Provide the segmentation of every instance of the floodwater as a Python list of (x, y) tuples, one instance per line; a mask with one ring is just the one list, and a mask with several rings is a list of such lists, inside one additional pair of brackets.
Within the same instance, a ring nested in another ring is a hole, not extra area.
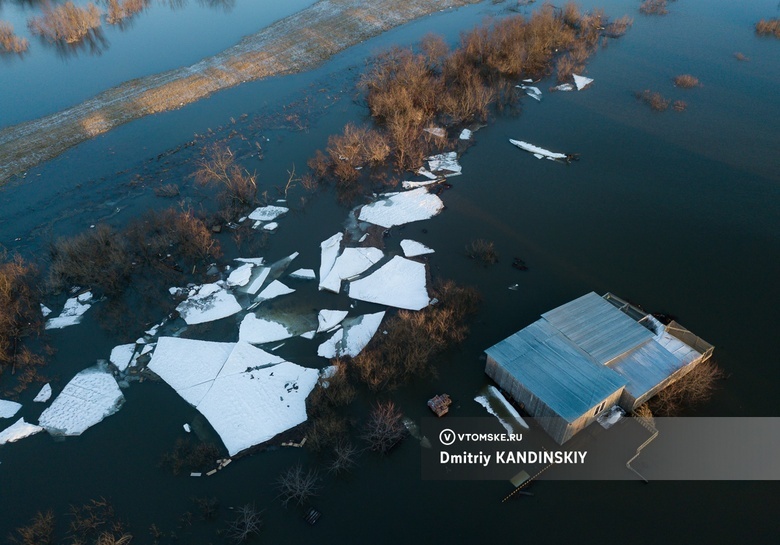
[[(694, 414), (713, 416), (777, 416), (776, 391), (780, 376), (775, 346), (775, 308), (780, 298), (780, 164), (779, 41), (754, 37), (752, 24), (760, 18), (779, 16), (776, 0), (741, 3), (682, 0), (670, 4), (670, 15), (654, 18), (638, 15), (635, 1), (596, 2), (612, 15), (632, 14), (636, 22), (624, 39), (612, 41), (587, 64), (593, 86), (579, 93), (545, 93), (541, 103), (524, 98), (520, 115), (500, 115), (475, 134), (476, 143), (461, 159), (464, 172), (442, 196), (447, 208), (438, 218), (393, 230), (386, 249), (393, 252), (402, 238), (413, 238), (437, 250), (429, 259), (432, 275), (476, 286), (485, 298), (466, 342), (443, 356), (438, 376), (379, 397), (393, 399), (412, 420), (429, 415), (425, 402), (434, 393), (450, 393), (455, 416), (484, 416), (473, 398), (486, 382), (482, 350), (538, 318), (539, 314), (589, 291), (612, 292), (654, 311), (666, 312), (716, 347), (715, 358), (730, 376), (713, 400)], [(319, 497), (312, 502), (324, 517), (310, 528), (295, 508), (280, 507), (273, 482), (280, 471), (295, 462), (317, 463), (305, 450), (278, 449), (239, 460), (213, 478), (174, 477), (156, 465), (197, 413), (163, 383), (133, 384), (121, 411), (79, 437), (57, 442), (44, 433), (0, 449), (0, 536), (28, 520), (39, 509), (53, 508), (64, 528), (68, 506), (102, 496), (110, 499), (140, 543), (151, 543), (151, 523), (185, 543), (216, 543), (233, 506), (252, 502), (265, 513), (261, 542), (384, 543), (438, 541), (459, 543), (522, 539), (540, 543), (596, 542), (617, 537), (655, 544), (663, 533), (669, 540), (700, 543), (775, 542), (779, 533), (774, 500), (780, 490), (776, 482), (652, 483), (539, 482), (532, 487), (536, 496), (501, 504), (512, 485), (505, 482), (434, 482), (421, 479), (418, 444), (409, 438), (385, 458), (364, 454), (356, 470), (343, 479), (326, 476)], [(151, 195), (156, 183), (182, 182), (193, 206), (204, 198), (191, 185), (185, 150), (160, 163), (155, 156), (246, 113), (268, 115), (285, 104), (307, 100), (316, 110), (304, 132), (268, 126), (247, 133), (249, 144), (262, 140), (265, 159), (247, 156), (243, 164), (258, 171), (263, 191), (283, 183), (293, 163), (301, 173), (307, 157), (348, 121), (367, 116), (351, 85), (366, 56), (391, 43), (412, 43), (430, 31), (446, 32), (449, 38), (503, 6), (488, 3), (423, 19), (345, 52), (311, 73), (246, 84), (180, 110), (143, 119), (83, 144), (0, 191), (0, 242), (27, 255), (43, 254), (50, 238), (80, 231), (103, 219), (120, 225), (147, 208), (171, 205)], [(262, 254), (271, 262), (297, 250), (302, 253), (292, 266), (318, 268), (320, 242), (341, 229), (348, 212), (327, 190), (308, 197), (307, 206), (284, 217)], [(127, 324), (126, 334), (104, 334), (89, 313), (83, 324), (51, 334), (58, 349), (50, 372), (64, 383), (76, 372), (107, 356), (113, 345), (137, 338), (144, 324)], [(568, 166), (534, 158), (507, 143), (508, 138), (522, 139), (555, 151), (581, 154), (581, 160)], [(688, 103), (688, 111), (656, 113), (636, 101), (632, 93), (648, 88)], [(217, 496), (223, 509), (219, 521), (188, 524), (180, 517), (193, 509), (191, 497)], [(465, 258), (464, 246), (475, 237), (494, 241), (501, 260), (487, 269)], [(298, 295), (315, 308), (347, 308), (348, 300), (301, 283)], [(279, 350), (283, 356), (305, 365), (319, 366), (315, 345), (295, 341)], [(704, 86), (690, 90), (674, 89), (671, 79), (682, 72), (697, 76)], [(198, 329), (202, 338), (236, 339), (229, 317), (227, 326)], [(21, 414), (33, 422), (42, 408), (32, 406), (30, 391)], [(510, 267), (513, 257), (521, 257), (531, 269), (523, 273)], [(131, 183), (137, 170), (151, 174), (145, 183)], [(742, 52), (750, 62), (736, 61), (733, 53)], [(359, 404), (374, 397), (362, 392)]]

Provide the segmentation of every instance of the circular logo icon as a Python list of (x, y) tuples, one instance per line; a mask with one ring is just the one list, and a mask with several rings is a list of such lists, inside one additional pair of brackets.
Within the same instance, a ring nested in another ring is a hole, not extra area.
[(441, 443), (446, 446), (452, 445), (455, 441), (456, 435), (454, 431), (450, 429), (445, 429), (440, 432), (439, 437)]

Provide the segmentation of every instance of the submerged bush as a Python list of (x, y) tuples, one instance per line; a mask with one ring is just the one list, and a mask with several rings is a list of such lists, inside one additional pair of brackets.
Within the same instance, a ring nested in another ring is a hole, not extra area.
[(777, 38), (780, 38), (780, 18), (771, 18), (767, 20), (763, 19), (755, 24), (755, 31), (757, 35), (764, 36), (770, 36), (772, 35)]
[(403, 416), (392, 401), (380, 402), (375, 405), (364, 428), (363, 439), (367, 441), (371, 450), (384, 454), (390, 451), (406, 434), (406, 429), (402, 421)]
[(101, 12), (95, 4), (89, 3), (85, 6), (76, 6), (71, 0), (64, 4), (53, 8), (45, 5), (42, 15), (31, 18), (28, 23), (31, 32), (41, 36), (51, 42), (59, 42), (74, 43), (80, 41), (93, 30), (101, 26)]
[(13, 374), (18, 367), (25, 368), (40, 363), (36, 358), (22, 343), (26, 337), (40, 333), (42, 326), (42, 316), (40, 306), (40, 295), (37, 289), (37, 269), (17, 256), (8, 261), (0, 263), (0, 375), (7, 367)]
[(670, 100), (665, 98), (659, 93), (648, 90), (636, 93), (637, 99), (646, 104), (655, 111), (663, 111), (667, 110), (671, 102)]
[(642, 14), (649, 15), (664, 15), (668, 13), (666, 0), (644, 0), (640, 6), (639, 10)]
[(214, 186), (219, 189), (218, 198), (220, 205), (220, 214), (226, 222), (235, 219), (247, 208), (256, 203), (257, 193), (256, 175), (236, 164), (234, 155), (229, 148), (217, 145), (207, 151), (205, 157), (198, 161), (195, 175), (197, 183), (204, 186)]
[(9, 537), (9, 542), (21, 545), (49, 545), (54, 542), (53, 535), (55, 527), (55, 518), (53, 512), (50, 510), (44, 513), (40, 511), (35, 515), (28, 525), (17, 528), (14, 534)]
[(675, 86), (683, 88), (688, 89), (700, 86), (699, 79), (689, 74), (682, 74), (684, 75), (679, 75), (674, 78), (674, 82)]
[(466, 255), (471, 259), (475, 259), (480, 261), (485, 265), (491, 265), (498, 262), (498, 253), (493, 242), (482, 239), (474, 239), (466, 247)]
[(650, 400), (649, 404), (653, 414), (664, 416), (672, 416), (680, 413), (682, 409), (698, 405), (710, 399), (715, 391), (718, 381), (723, 380), (726, 375), (716, 363), (710, 359), (700, 363), (693, 369), (680, 379), (671, 383)]
[(16, 36), (12, 25), (4, 21), (0, 21), (0, 53), (22, 53), (27, 50), (29, 44), (27, 39)]
[(150, 0), (106, 0), (106, 5), (107, 9), (106, 16), (106, 21), (110, 24), (115, 25), (120, 24), (125, 20), (137, 14), (145, 9), (149, 6)]

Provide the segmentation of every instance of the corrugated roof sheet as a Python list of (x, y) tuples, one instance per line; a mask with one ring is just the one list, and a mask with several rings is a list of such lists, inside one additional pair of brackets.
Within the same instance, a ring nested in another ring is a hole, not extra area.
[(488, 354), (554, 411), (569, 422), (574, 420), (624, 385), (625, 380), (610, 369), (594, 361), (543, 318), (486, 350)]
[(549, 323), (598, 362), (604, 364), (648, 341), (653, 338), (653, 333), (597, 294), (592, 292), (541, 315)]

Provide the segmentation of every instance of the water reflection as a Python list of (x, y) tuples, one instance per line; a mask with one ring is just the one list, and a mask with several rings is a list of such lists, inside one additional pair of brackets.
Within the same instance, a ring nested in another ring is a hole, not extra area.
[[(215, 9), (221, 9), (226, 13), (231, 11), (235, 6), (237, 0), (198, 0), (199, 5)], [(187, 5), (189, 0), (159, 0), (161, 4), (167, 6), (173, 10), (184, 9)]]
[(51, 42), (44, 39), (38, 40), (46, 46), (54, 48), (58, 57), (64, 60), (76, 57), (84, 53), (95, 56), (101, 55), (104, 51), (108, 50), (110, 43), (103, 32), (101, 28), (96, 28), (89, 31), (86, 36), (78, 42), (72, 43), (68, 43), (63, 41)]

